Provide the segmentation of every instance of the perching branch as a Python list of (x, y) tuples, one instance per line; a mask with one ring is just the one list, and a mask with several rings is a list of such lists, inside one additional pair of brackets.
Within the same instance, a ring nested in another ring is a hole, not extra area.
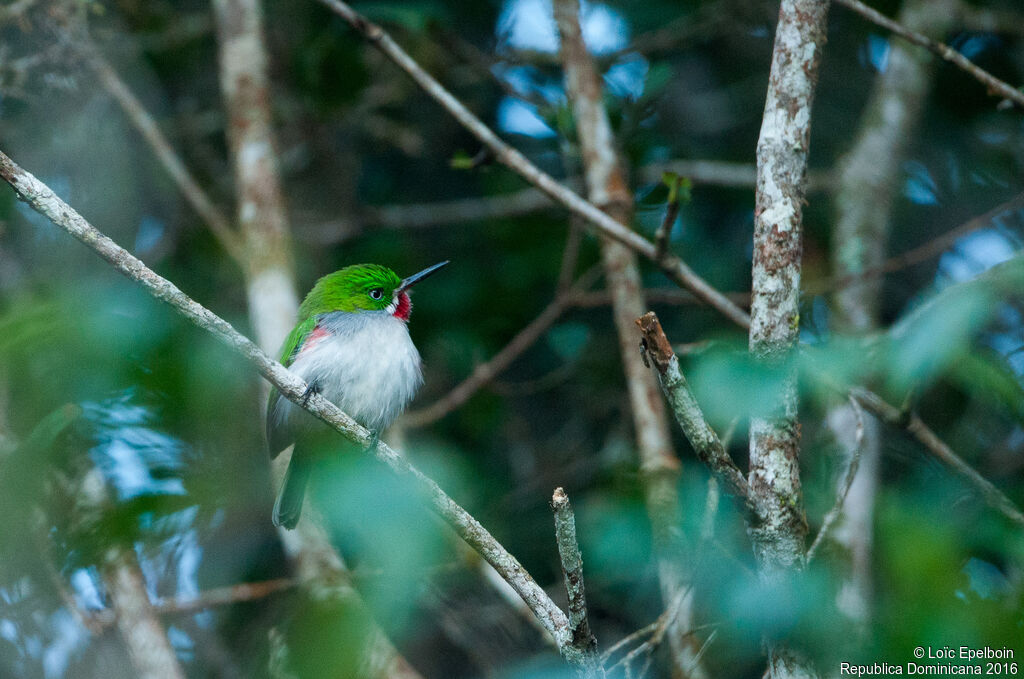
[(383, 29), (369, 21), (341, 0), (320, 0), (345, 20), (413, 79), (423, 90), (443, 107), (465, 128), (490, 150), (496, 160), (517, 173), (533, 185), (583, 219), (600, 233), (628, 246), (639, 254), (655, 262), (672, 281), (691, 290), (695, 295), (727, 317), (744, 327), (750, 323), (748, 315), (725, 298), (716, 289), (701, 278), (682, 260), (669, 256), (658, 261), (653, 243), (642, 237), (539, 169), (522, 154), (502, 140), (435, 79), (420, 67)]
[(568, 599), (568, 615), (572, 638), (572, 644), (582, 656), (588, 658), (587, 676), (603, 676), (597, 652), (597, 641), (589, 626), (587, 611), (583, 573), (583, 563), (577, 540), (574, 514), (568, 497), (562, 487), (555, 489), (551, 502), (554, 519), (556, 541)]
[(944, 60), (953, 64), (986, 86), (989, 95), (1001, 97), (1014, 103), (1019, 108), (1024, 108), (1024, 92), (997, 78), (975, 64), (948, 45), (911, 30), (876, 11), (858, 0), (835, 0), (840, 4), (852, 10), (868, 20), (892, 32), (911, 43), (924, 47)]
[[(262, 351), (250, 340), (240, 334), (227, 322), (187, 296), (171, 282), (161, 277), (132, 255), (96, 229), (41, 182), (0, 151), (0, 176), (12, 186), (22, 200), (94, 251), (121, 273), (139, 284), (152, 296), (167, 303), (193, 324), (209, 333), (253, 364), (263, 377), (276, 387), (281, 394), (332, 427), (350, 441), (367, 447), (371, 441), (371, 433), (319, 394), (308, 394), (308, 385)], [(556, 642), (564, 657), (577, 666), (584, 661), (572, 646), (572, 634), (567, 616), (554, 603), (517, 560), (474, 518), (446, 494), (440, 487), (387, 445), (380, 443), (371, 453), (396, 474), (409, 478), (428, 500), (432, 509), (493, 566), (524, 600)]]
[(646, 357), (650, 359), (658, 373), (662, 389), (679, 424), (698, 457), (723, 484), (731, 494), (743, 500), (748, 499), (749, 491), (747, 480), (726, 451), (718, 436), (707, 422), (680, 369), (678, 361), (655, 313), (649, 312), (635, 320), (642, 334), (642, 346)]

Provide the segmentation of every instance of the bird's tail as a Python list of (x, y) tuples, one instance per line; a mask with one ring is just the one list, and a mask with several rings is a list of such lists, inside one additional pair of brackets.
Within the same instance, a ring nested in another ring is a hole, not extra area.
[(291, 459), (288, 466), (281, 489), (275, 503), (273, 511), (273, 522), (275, 526), (294, 529), (300, 519), (306, 488), (313, 466), (312, 462), (299, 454), (297, 450), (293, 450)]

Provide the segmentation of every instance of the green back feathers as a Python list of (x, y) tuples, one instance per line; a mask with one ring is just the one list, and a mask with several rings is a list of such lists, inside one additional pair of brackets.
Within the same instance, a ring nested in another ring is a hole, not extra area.
[(383, 310), (391, 303), (394, 290), (400, 286), (402, 280), (389, 268), (374, 264), (360, 264), (349, 266), (320, 278), (300, 306), (299, 317), (302, 321), (312, 316), (333, 311)]

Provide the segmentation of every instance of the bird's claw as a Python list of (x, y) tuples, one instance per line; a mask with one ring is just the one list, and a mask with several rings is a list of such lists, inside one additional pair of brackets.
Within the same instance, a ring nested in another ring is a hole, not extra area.
[(318, 380), (312, 380), (307, 386), (301, 398), (302, 400), (302, 405), (305, 407), (313, 394), (319, 394), (321, 389)]

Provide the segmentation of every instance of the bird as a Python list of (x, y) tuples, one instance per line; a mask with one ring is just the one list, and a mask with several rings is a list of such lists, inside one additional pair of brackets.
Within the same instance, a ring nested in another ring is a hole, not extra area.
[[(412, 307), (409, 293), (411, 287), (450, 263), (446, 260), (403, 279), (390, 268), (376, 264), (353, 264), (319, 279), (300, 305), (297, 323), (282, 345), (280, 362), (307, 382), (306, 399), (314, 392), (322, 395), (373, 433), (371, 447), (376, 447), (380, 435), (406, 407), (423, 383), (421, 357), (409, 334), (408, 325)], [(272, 460), (294, 443), (292, 455), (271, 516), (275, 526), (294, 529), (301, 515), (306, 487), (326, 440), (334, 432), (275, 390), (271, 389), (267, 405), (266, 434), (268, 449)]]

